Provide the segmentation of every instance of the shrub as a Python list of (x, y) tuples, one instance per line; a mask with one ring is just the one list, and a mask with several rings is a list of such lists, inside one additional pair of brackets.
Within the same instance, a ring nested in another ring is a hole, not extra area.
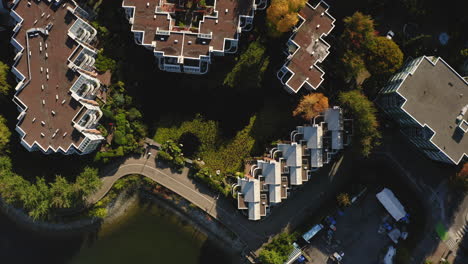
[(6, 119), (2, 116), (0, 114), (0, 153), (4, 152), (5, 151), (10, 140), (11, 133), (6, 123)]
[(115, 70), (116, 64), (115, 60), (114, 60), (103, 55), (103, 51), (101, 50), (97, 55), (94, 66), (98, 72), (104, 72), (108, 70), (113, 71)]
[(107, 208), (103, 207), (95, 207), (89, 211), (88, 214), (91, 217), (101, 218), (105, 218), (106, 217), (108, 212)]
[(8, 65), (0, 61), (0, 95), (7, 95), (11, 89), (11, 85), (8, 82), (8, 77), (9, 69), (10, 69)]
[(265, 264), (275, 264), (284, 263), (293, 249), (292, 243), (293, 239), (292, 235), (286, 233), (282, 233), (276, 237), (269, 243), (263, 247), (263, 248), (260, 252), (260, 260)]
[(337, 196), (337, 198), (338, 204), (343, 207), (347, 207), (347, 206), (351, 205), (351, 201), (349, 195), (346, 193), (342, 193)]

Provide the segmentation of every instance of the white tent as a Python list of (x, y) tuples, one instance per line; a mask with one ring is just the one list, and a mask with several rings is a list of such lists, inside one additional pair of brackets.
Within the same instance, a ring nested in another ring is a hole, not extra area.
[(381, 192), (376, 194), (377, 199), (378, 199), (395, 220), (398, 221), (404, 217), (407, 214), (403, 206), (395, 196), (391, 190), (386, 188), (384, 188)]

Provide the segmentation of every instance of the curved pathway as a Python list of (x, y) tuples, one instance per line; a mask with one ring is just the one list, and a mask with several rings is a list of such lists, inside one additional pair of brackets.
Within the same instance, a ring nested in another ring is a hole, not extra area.
[(127, 175), (136, 174), (145, 176), (179, 195), (200, 208), (233, 232), (246, 244), (249, 250), (256, 250), (272, 236), (276, 235), (285, 228), (295, 228), (311, 215), (329, 195), (345, 181), (346, 169), (342, 169), (352, 163), (351, 159), (337, 159), (336, 164), (330, 164), (329, 169), (323, 169), (316, 173), (313, 180), (298, 190), (294, 192), (292, 196), (285, 200), (271, 212), (270, 216), (260, 221), (249, 221), (236, 207), (235, 201), (215, 193), (204, 184), (200, 184), (188, 177), (188, 169), (186, 168), (180, 173), (175, 173), (155, 160), (154, 155), (157, 150), (155, 146), (149, 146), (153, 154), (149, 157), (145, 155), (127, 158), (117, 161), (104, 170), (102, 178), (103, 185), (97, 192), (88, 198), (88, 203), (92, 204), (103, 198), (117, 180)]

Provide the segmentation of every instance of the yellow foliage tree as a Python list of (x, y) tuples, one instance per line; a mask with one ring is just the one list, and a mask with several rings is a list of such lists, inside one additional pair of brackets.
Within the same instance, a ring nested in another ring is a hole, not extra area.
[(299, 19), (298, 14), (299, 10), (303, 8), (308, 0), (273, 0), (270, 6), (267, 10), (267, 18), (268, 22), (275, 31), (282, 32), (286, 32), (290, 31), (293, 26), (297, 24)]
[(324, 94), (320, 93), (313, 93), (304, 96), (296, 108), (293, 112), (293, 116), (301, 116), (304, 120), (309, 121), (329, 107), (328, 98)]

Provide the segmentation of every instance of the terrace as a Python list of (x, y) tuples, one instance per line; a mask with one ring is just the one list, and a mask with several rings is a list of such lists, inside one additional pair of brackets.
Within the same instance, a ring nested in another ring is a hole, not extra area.
[[(17, 94), (15, 96), (15, 101), (22, 110), (17, 127), (22, 136), (22, 143), (30, 150), (39, 148), (44, 152), (71, 152), (81, 144), (85, 136), (77, 132), (71, 124), (73, 120), (83, 107), (81, 103), (70, 96), (69, 91), (73, 84), (82, 76), (73, 66), (71, 70), (67, 61), (91, 71), (94, 61), (92, 50), (84, 46), (83, 41), (91, 43), (95, 36), (95, 30), (80, 18), (74, 15), (74, 2), (62, 1), (61, 5), (32, 1), (34, 2), (18, 1), (12, 12), (12, 16), (22, 18), (21, 26), (15, 35), (13, 39), (24, 48), (23, 55), (19, 57), (16, 64), (12, 67), (14, 72), (20, 72), (24, 79), (18, 78)], [(73, 37), (80, 42), (74, 41)]]
[[(155, 56), (159, 59), (159, 66), (161, 70), (177, 72), (184, 72), (202, 74), (207, 72), (210, 61), (211, 52), (221, 55), (237, 51), (237, 41), (242, 30), (250, 30), (253, 19), (253, 12), (255, 5), (253, 0), (241, 1), (220, 0), (216, 1), (206, 1), (206, 6), (195, 0), (166, 0), (158, 2), (154, 0), (149, 2), (145, 0), (124, 0), (122, 5), (125, 9), (134, 33), (136, 42), (143, 45), (149, 49), (154, 49)], [(199, 64), (192, 62), (189, 66), (184, 62), (198, 60)], [(166, 57), (177, 57), (177, 59), (166, 60)]]
[(316, 89), (322, 83), (324, 72), (316, 65), (322, 62), (328, 56), (330, 45), (324, 41), (322, 37), (328, 35), (333, 28), (335, 19), (328, 13), (328, 5), (322, 1), (314, 7), (308, 4), (299, 12), (301, 22), (294, 34), (292, 35), (287, 44), (287, 51), (288, 59), (282, 68), (278, 73), (278, 77), (290, 92), (296, 93), (304, 86), (309, 89)]

